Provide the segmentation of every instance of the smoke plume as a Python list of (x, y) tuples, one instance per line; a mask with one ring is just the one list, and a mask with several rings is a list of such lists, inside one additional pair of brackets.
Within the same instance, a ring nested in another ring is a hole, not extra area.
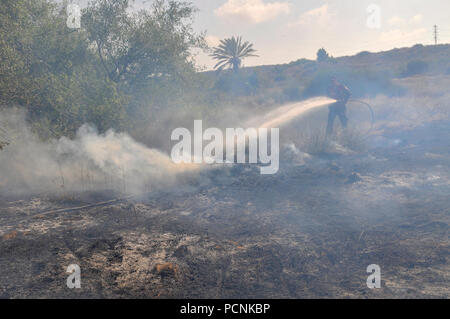
[(31, 133), (27, 126), (22, 113), (12, 111), (3, 114), (1, 124), (13, 137), (12, 143), (0, 152), (0, 194), (40, 194), (44, 193), (61, 194), (68, 192), (74, 192), (112, 190), (120, 193), (133, 194), (154, 190), (169, 186), (175, 182), (178, 175), (184, 172), (195, 169), (195, 166), (185, 166), (175, 165), (168, 156), (158, 150), (149, 148), (137, 142), (125, 133), (117, 133), (112, 130), (100, 135), (96, 129), (88, 125), (81, 126), (74, 139), (62, 138), (44, 143)]

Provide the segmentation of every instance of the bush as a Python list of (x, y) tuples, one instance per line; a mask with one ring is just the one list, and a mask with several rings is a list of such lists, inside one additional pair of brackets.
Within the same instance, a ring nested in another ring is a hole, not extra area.
[(418, 60), (416, 61), (412, 61), (408, 63), (406, 67), (406, 71), (403, 74), (405, 77), (423, 74), (428, 70), (429, 66), (427, 62)]
[(241, 73), (237, 73), (230, 71), (225, 71), (218, 75), (215, 85), (215, 88), (220, 91), (227, 93), (233, 96), (249, 96), (255, 94), (260, 85), (258, 75), (254, 72), (249, 75), (245, 75)]
[(361, 51), (363, 52), (358, 52), (360, 53), (356, 54), (356, 57), (365, 57), (363, 58), (368, 57), (372, 54), (368, 51)]
[(291, 66), (302, 65), (307, 64), (311, 62), (312, 61), (304, 58), (301, 58), (301, 59), (294, 61), (291, 62), (287, 65)]
[(292, 101), (296, 101), (301, 100), (302, 96), (302, 93), (299, 87), (297, 86), (292, 86), (284, 89), (283, 90), (283, 94), (285, 98), (285, 100), (290, 102)]

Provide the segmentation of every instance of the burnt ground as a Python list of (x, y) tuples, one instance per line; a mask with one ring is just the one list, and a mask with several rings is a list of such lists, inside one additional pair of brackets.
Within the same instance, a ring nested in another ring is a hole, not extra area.
[[(78, 206), (107, 199), (97, 194), (67, 198), (36, 197), (17, 200), (0, 199), (0, 297), (5, 298), (450, 298), (449, 232), (450, 212), (450, 135), (449, 122), (435, 122), (406, 132), (391, 130), (373, 142), (369, 151), (356, 154), (337, 155), (325, 154), (314, 158), (303, 165), (295, 165), (296, 160), (284, 160), (279, 173), (272, 176), (261, 176), (256, 166), (236, 166), (207, 172), (211, 182), (184, 192), (157, 192), (109, 205), (76, 211), (45, 214), (41, 213), (57, 208)], [(382, 275), (382, 289), (369, 290), (366, 285), (366, 267), (371, 264), (379, 264)], [(82, 289), (66, 288), (66, 267), (71, 264), (81, 265)]]

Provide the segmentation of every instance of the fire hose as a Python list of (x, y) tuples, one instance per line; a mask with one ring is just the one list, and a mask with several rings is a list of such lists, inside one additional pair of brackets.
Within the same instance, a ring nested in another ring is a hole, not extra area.
[(368, 131), (364, 134), (368, 136), (372, 131), (374, 127), (375, 121), (375, 117), (374, 112), (372, 106), (368, 103), (364, 101), (356, 99), (350, 99), (349, 102), (352, 103), (356, 103), (366, 107), (369, 111), (370, 115), (370, 127)]

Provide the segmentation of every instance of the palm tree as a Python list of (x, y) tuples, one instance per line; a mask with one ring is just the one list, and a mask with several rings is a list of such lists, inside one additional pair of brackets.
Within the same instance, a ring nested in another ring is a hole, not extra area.
[(242, 42), (242, 37), (238, 36), (234, 37), (228, 38), (220, 41), (220, 45), (213, 50), (211, 57), (219, 61), (214, 68), (220, 71), (227, 67), (232, 68), (236, 72), (238, 71), (241, 65), (243, 59), (249, 57), (258, 57), (254, 54), (256, 51), (251, 43), (247, 42)]

